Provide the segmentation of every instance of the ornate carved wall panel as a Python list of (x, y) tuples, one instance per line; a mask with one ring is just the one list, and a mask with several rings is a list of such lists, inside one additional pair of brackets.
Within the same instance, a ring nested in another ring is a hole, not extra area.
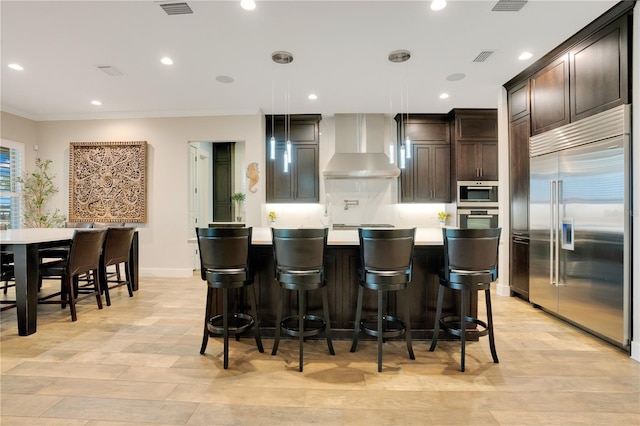
[(134, 142), (71, 142), (70, 150), (69, 222), (115, 222), (142, 223), (146, 222), (146, 141), (136, 141)]

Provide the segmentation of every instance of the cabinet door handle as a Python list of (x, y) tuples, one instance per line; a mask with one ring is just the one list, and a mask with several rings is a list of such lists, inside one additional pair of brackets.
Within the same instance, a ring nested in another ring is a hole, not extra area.
[(483, 175), (483, 168), (480, 168), (480, 177), (484, 176)]

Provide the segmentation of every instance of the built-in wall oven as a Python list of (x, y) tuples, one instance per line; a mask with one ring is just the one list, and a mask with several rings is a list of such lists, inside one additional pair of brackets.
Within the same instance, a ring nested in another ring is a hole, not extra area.
[(478, 229), (497, 228), (498, 226), (498, 208), (479, 208), (481, 207), (473, 209), (458, 209), (458, 228), (465, 228)]
[(477, 206), (480, 206), (484, 208), (491, 207), (498, 207), (498, 181), (457, 181), (457, 208), (473, 208)]

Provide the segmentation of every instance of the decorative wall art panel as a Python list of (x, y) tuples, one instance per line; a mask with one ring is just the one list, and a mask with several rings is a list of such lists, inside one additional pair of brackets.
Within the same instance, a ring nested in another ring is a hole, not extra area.
[(70, 150), (69, 222), (117, 222), (140, 223), (146, 222), (146, 141), (136, 141), (134, 142), (71, 142)]

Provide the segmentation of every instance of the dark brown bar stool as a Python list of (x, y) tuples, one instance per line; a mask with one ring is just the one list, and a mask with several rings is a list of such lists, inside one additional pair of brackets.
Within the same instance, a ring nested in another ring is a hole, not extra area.
[[(107, 229), (96, 230), (92, 229), (76, 229), (73, 234), (68, 257), (64, 259), (40, 264), (40, 275), (50, 277), (61, 276), (61, 291), (38, 299), (38, 303), (52, 303), (61, 304), (63, 309), (68, 302), (70, 308), (72, 321), (77, 321), (76, 308), (76, 302), (95, 295), (98, 307), (102, 310), (102, 303), (100, 290), (101, 282), (99, 273), (101, 252)], [(92, 274), (93, 278), (92, 282), (93, 288), (91, 292), (81, 297), (76, 297), (79, 274)], [(61, 296), (59, 300), (49, 300), (57, 295)]]
[[(272, 235), (275, 269), (275, 277), (280, 285), (280, 297), (278, 305), (275, 334), (275, 339), (272, 354), (276, 356), (281, 332), (293, 337), (298, 337), (299, 343), (299, 371), (303, 372), (303, 346), (304, 338), (318, 335), (324, 331), (326, 336), (329, 353), (335, 355), (331, 338), (327, 288), (324, 266), (328, 232), (328, 228), (310, 229), (286, 229), (272, 228)], [(324, 317), (307, 313), (306, 292), (319, 289), (322, 293)], [(298, 314), (282, 318), (285, 295), (285, 290), (298, 291)]]
[[(461, 358), (460, 371), (465, 372), (465, 348), (467, 324), (474, 324), (483, 328), (477, 335), (484, 336), (488, 334), (491, 352), (494, 363), (499, 363), (495, 347), (490, 292), (490, 286), (498, 277), (497, 267), (498, 257), (498, 250), (501, 228), (479, 229), (456, 229), (444, 228), (443, 233), (445, 265), (440, 274), (440, 282), (433, 336), (430, 351), (434, 351), (438, 340), (439, 330), (443, 330), (455, 336), (459, 336), (461, 343)], [(485, 292), (487, 322), (467, 315), (467, 304), (472, 291), (481, 291)], [(460, 292), (460, 316), (449, 316), (441, 318), (442, 312), (443, 296), (445, 287)]]
[[(253, 328), (255, 332), (255, 339), (259, 352), (264, 352), (261, 340), (259, 318), (256, 303), (255, 288), (249, 262), (252, 228), (196, 228), (201, 262), (201, 278), (207, 282), (207, 297), (205, 317), (204, 333), (200, 353), (204, 354), (210, 335), (222, 335), (224, 340), (224, 369), (228, 369), (228, 357), (229, 333), (234, 334), (238, 340), (239, 335)], [(248, 295), (253, 316), (246, 313), (235, 312), (231, 313), (228, 308), (228, 289), (240, 289), (249, 287)], [(222, 299), (223, 311), (221, 315), (213, 315), (213, 298), (215, 289), (222, 289)]]
[[(405, 305), (404, 321), (396, 317), (386, 314), (388, 292), (395, 291), (406, 290), (412, 276), (412, 263), (415, 233), (415, 228), (407, 229), (367, 229), (359, 228), (361, 269), (354, 332), (351, 352), (356, 352), (359, 334), (361, 330), (367, 334), (377, 337), (378, 347), (378, 372), (382, 372), (382, 348), (383, 340), (404, 335), (410, 359), (415, 360), (411, 338), (411, 324), (409, 306), (405, 291)], [(364, 288), (377, 291), (378, 296), (377, 316), (361, 319), (364, 292)], [(372, 323), (376, 324), (375, 329)]]

